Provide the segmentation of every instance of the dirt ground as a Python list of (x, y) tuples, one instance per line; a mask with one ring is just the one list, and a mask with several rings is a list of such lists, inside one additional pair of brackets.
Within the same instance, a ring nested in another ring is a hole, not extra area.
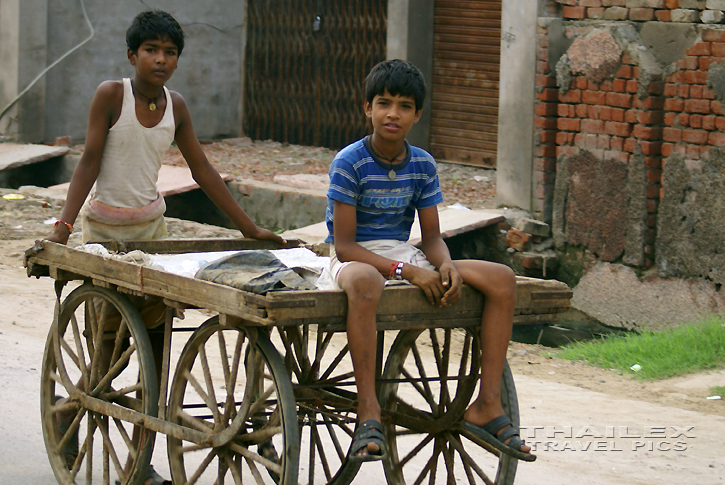
[[(520, 464), (517, 483), (554, 484), (585, 483), (598, 484), (723, 483), (725, 460), (722, 455), (722, 437), (725, 433), (725, 401), (706, 400), (709, 386), (725, 384), (725, 372), (693, 375), (656, 382), (642, 382), (614, 371), (561, 360), (550, 356), (557, 350), (541, 346), (510, 343), (508, 357), (518, 388), (524, 437), (535, 444), (541, 457), (535, 464)], [(22, 200), (10, 200), (0, 197), (0, 298), (4, 310), (0, 315), (0, 340), (5, 371), (0, 364), (0, 386), (5, 394), (10, 386), (17, 384), (15, 374), (38, 376), (43, 338), (52, 317), (52, 286), (49, 281), (27, 279), (21, 266), (23, 251), (52, 231), (52, 218), (60, 215), (58, 203), (25, 193)], [(220, 171), (269, 181), (276, 173), (325, 173), (333, 152), (316, 148), (291, 147), (264, 141), (264, 147), (242, 140), (206, 145), (210, 158)], [(457, 202), (472, 208), (492, 207), (495, 187), (490, 171), (454, 166), (441, 168), (441, 178), (448, 204)], [(170, 219), (169, 228), (172, 237), (234, 237), (237, 231), (185, 221)], [(0, 435), (17, 430), (9, 425), (16, 410), (0, 409)], [(34, 447), (43, 446), (37, 415), (28, 422), (36, 427), (28, 438)], [(0, 480), (14, 476), (10, 462), (0, 466)], [(37, 394), (17, 397), (37, 407)], [(477, 190), (479, 198), (483, 186), (486, 197), (475, 202), (469, 195)], [(0, 196), (19, 192), (0, 188)], [(32, 343), (23, 344), (23, 336), (33, 337)], [(168, 158), (169, 163), (178, 162), (171, 151)], [(0, 445), (0, 456), (5, 456), (6, 445)], [(369, 480), (377, 474), (371, 466)], [(363, 483), (364, 473), (354, 482)], [(31, 354), (37, 365), (28, 362)]]

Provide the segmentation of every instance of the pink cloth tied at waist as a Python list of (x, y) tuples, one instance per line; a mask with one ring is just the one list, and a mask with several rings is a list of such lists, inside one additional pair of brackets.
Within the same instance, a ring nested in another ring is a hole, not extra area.
[(124, 226), (127, 225), (133, 225), (151, 221), (163, 215), (166, 208), (165, 202), (163, 197), (159, 195), (156, 200), (145, 206), (138, 208), (122, 208), (110, 206), (102, 203), (96, 200), (91, 200), (85, 205), (84, 216), (92, 220), (103, 224)]

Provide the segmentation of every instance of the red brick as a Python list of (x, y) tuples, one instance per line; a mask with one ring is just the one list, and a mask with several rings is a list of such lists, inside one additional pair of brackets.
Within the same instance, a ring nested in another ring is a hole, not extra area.
[(659, 198), (660, 187), (658, 185), (652, 184), (647, 187), (647, 189), (646, 193), (648, 198), (653, 199)]
[(580, 133), (578, 133), (574, 135), (574, 145), (580, 148), (585, 148), (585, 142), (586, 138), (584, 134)]
[[(661, 183), (661, 170), (647, 170), (647, 183)], [(656, 227), (656, 220), (653, 222), (648, 220), (646, 223), (648, 227)]]
[(667, 157), (671, 155), (673, 151), (674, 145), (671, 143), (663, 143), (662, 150), (662, 156)]
[(557, 129), (564, 131), (579, 131), (580, 124), (580, 120), (576, 119), (564, 118), (559, 118), (557, 122)]
[(629, 163), (629, 157), (630, 157), (628, 153), (620, 152), (621, 151), (610, 150), (603, 153), (603, 158), (616, 160), (622, 163), (627, 164)]
[(684, 111), (691, 113), (700, 113), (709, 114), (711, 110), (710, 111), (710, 106), (711, 102), (707, 100), (697, 99), (689, 99), (684, 101)]
[(634, 64), (632, 74), (633, 72), (633, 79), (639, 79), (640, 75), (640, 67), (639, 69), (638, 65), (635, 65)]
[(536, 74), (536, 86), (545, 87), (549, 87), (551, 88), (556, 87), (556, 80), (554, 77), (542, 74)]
[(596, 119), (594, 120), (600, 119), (600, 112), (601, 108), (598, 106), (588, 106), (587, 109), (587, 116), (592, 119)]
[(637, 111), (635, 110), (627, 110), (624, 117), (624, 121), (628, 123), (636, 123), (637, 121)]
[(586, 104), (595, 105), (602, 105), (606, 103), (606, 99), (607, 93), (605, 92), (587, 90), (582, 92), (582, 102)]
[(671, 11), (669, 10), (656, 10), (655, 13), (655, 17), (657, 21), (664, 22), (670, 22), (671, 20)]
[[(624, 52), (622, 55), (621, 62), (623, 64), (634, 66), (638, 64), (638, 61), (633, 58), (632, 57), (628, 52)], [(633, 73), (632, 76), (634, 77), (638, 77)]]
[(539, 157), (556, 157), (556, 147), (553, 145), (541, 145), (536, 147), (534, 151), (534, 156)]
[(688, 56), (679, 60), (676, 64), (679, 69), (686, 69), (693, 70), (698, 69), (699, 65), (699, 58), (694, 56)]
[(626, 90), (626, 85), (627, 81), (623, 79), (614, 79), (612, 85), (612, 91), (619, 93), (624, 93)]
[(622, 109), (618, 108), (611, 108), (611, 120), (614, 121), (619, 122), (623, 122), (625, 118), (624, 113), (626, 112)]
[(611, 92), (606, 94), (606, 104), (612, 106), (623, 108), (630, 108), (632, 105), (632, 95)]
[(577, 7), (571, 6), (564, 6), (562, 9), (562, 14), (564, 18), (575, 19), (585, 19), (585, 11), (586, 13), (585, 7), (575, 6)]
[(540, 75), (545, 75), (549, 73), (549, 68), (548, 63), (544, 60), (538, 60), (536, 66), (536, 72), (542, 74)]
[(708, 99), (710, 100), (715, 99), (714, 92), (709, 88), (705, 86), (704, 86), (702, 90), (702, 95), (703, 99)]
[(569, 135), (573, 135), (571, 133), (565, 132), (557, 132), (556, 135), (556, 144), (560, 146), (569, 145), (570, 143), (569, 139)]
[(585, 137), (585, 146), (590, 149), (597, 149), (598, 147), (598, 135), (594, 134), (586, 134)]
[(576, 109), (578, 105), (569, 105), (568, 116), (571, 118), (573, 118), (577, 116), (576, 113)]
[(707, 84), (708, 71), (695, 71), (689, 70), (685, 72), (685, 81), (689, 84)]
[(629, 152), (627, 153), (632, 153), (635, 151), (637, 144), (636, 140), (632, 138), (627, 138), (624, 144), (624, 151)]
[(623, 150), (624, 140), (623, 138), (619, 137), (611, 137), (610, 142), (610, 146), (612, 150), (621, 151)]
[(664, 109), (667, 111), (673, 111), (678, 112), (683, 110), (684, 106), (684, 101), (677, 99), (671, 98), (667, 98), (664, 103)]
[(649, 96), (644, 99), (640, 99), (639, 97), (633, 97), (632, 107), (639, 109), (650, 110), (662, 110), (665, 102), (665, 98), (656, 96)]
[(581, 102), (581, 91), (577, 90), (570, 90), (565, 94), (559, 94), (559, 101), (565, 103), (577, 104)]
[(699, 58), (699, 70), (706, 71), (707, 71), (712, 64), (720, 61), (721, 60), (715, 57), (704, 57), (704, 56)]
[(683, 142), (687, 143), (698, 144), (703, 144), (707, 143), (708, 137), (708, 132), (701, 130), (682, 130), (682, 138)]
[(616, 78), (627, 79), (631, 79), (632, 77), (632, 66), (622, 64), (619, 68), (615, 75)]
[(662, 124), (664, 119), (664, 111), (637, 111), (637, 122), (645, 125), (658, 124)]
[(725, 117), (719, 116), (717, 116), (715, 122), (716, 128), (721, 131), (725, 131)]
[(647, 200), (647, 207), (648, 213), (652, 213), (656, 212), (658, 204), (658, 202), (659, 201), (650, 199), (651, 200)]
[(599, 89), (602, 91), (608, 92), (613, 90), (613, 81), (610, 79), (604, 79), (599, 85)]
[(609, 135), (622, 136), (624, 137), (629, 136), (631, 129), (629, 124), (625, 123), (621, 123), (609, 121), (610, 122), (605, 122), (604, 132)]
[(574, 156), (578, 153), (578, 149), (577, 149), (573, 147), (563, 146), (558, 146), (557, 149), (556, 156), (558, 157), (563, 155), (566, 156)]
[(576, 88), (582, 90), (583, 90), (587, 89), (588, 81), (586, 77), (584, 76), (578, 76), (576, 79)]
[(724, 114), (722, 106), (720, 102), (720, 101), (719, 101), (714, 100), (710, 101), (710, 108), (712, 112), (719, 115), (723, 115)]
[(725, 146), (725, 133), (714, 132), (710, 132), (708, 136), (708, 143), (709, 145), (718, 146)]
[(612, 108), (607, 106), (604, 106), (600, 107), (600, 119), (604, 121), (608, 121), (612, 120), (611, 115), (612, 112)]
[(700, 153), (700, 147), (696, 146), (686, 145), (686, 151), (685, 155), (687, 158), (694, 159), (699, 159)]
[(725, 57), (725, 42), (712, 42), (711, 45), (711, 54), (712, 56), (721, 57)]
[(579, 0), (578, 4), (581, 6), (588, 7), (601, 7), (602, 5), (602, 0)]
[(703, 87), (702, 85), (692, 85), (690, 88), (690, 97), (696, 99), (702, 99)]
[(673, 74), (664, 80), (669, 83), (683, 83), (684, 81), (684, 71), (678, 71)]
[(633, 127), (632, 134), (634, 137), (646, 140), (658, 140), (662, 138), (662, 128), (653, 128), (638, 124)]
[(665, 125), (669, 126), (673, 126), (675, 122), (676, 118), (676, 113), (672, 112), (666, 112), (664, 116), (664, 121)]
[(645, 157), (645, 164), (646, 168), (651, 169), (661, 169), (662, 167), (662, 159), (657, 156), (653, 156), (651, 157)]
[(704, 116), (695, 114), (690, 116), (689, 123), (690, 121), (690, 127), (695, 128), (702, 128), (702, 121), (703, 117)]
[(688, 98), (689, 96), (689, 92), (690, 86), (686, 84), (682, 84), (677, 87), (677, 96), (681, 98)]
[(594, 134), (599, 134), (603, 133), (604, 129), (604, 122), (600, 120), (585, 119), (581, 121), (580, 128), (581, 132), (585, 133)]
[(661, 96), (664, 92), (664, 86), (666, 84), (662, 81), (651, 81), (647, 88), (647, 93), (650, 95)]
[(541, 92), (537, 92), (536, 96), (538, 100), (543, 101), (548, 101), (550, 102), (559, 100), (559, 93), (558, 89), (550, 88), (544, 88)]
[(626, 92), (630, 93), (632, 94), (637, 92), (638, 88), (638, 81), (636, 80), (630, 80), (626, 82)]
[(599, 135), (598, 138), (597, 143), (597, 147), (601, 149), (609, 150), (611, 146), (610, 141), (611, 137), (607, 135)]
[(708, 115), (703, 117), (702, 124), (702, 128), (708, 130), (714, 130), (715, 128), (715, 119), (716, 119), (715, 115)]
[(587, 87), (588, 90), (597, 91), (600, 89), (599, 86), (599, 84), (592, 81), (588, 80)]
[(587, 110), (588, 106), (583, 104), (578, 104), (580, 105), (576, 105), (576, 116), (582, 118), (586, 118), (587, 116)]
[(667, 127), (663, 129), (663, 140), (670, 142), (677, 142), (681, 141), (682, 137), (682, 132), (680, 129)]
[(643, 154), (651, 156), (660, 155), (661, 151), (662, 142), (658, 141), (641, 141), (640, 144)]
[(522, 251), (528, 246), (530, 235), (518, 230), (512, 228), (507, 232), (506, 245), (518, 251)]
[(569, 109), (570, 105), (564, 104), (560, 104), (550, 103), (557, 107), (557, 115), (561, 117), (568, 117)]
[(557, 126), (557, 118), (534, 116), (534, 126), (535, 128), (547, 130), (548, 129), (555, 129)]
[(667, 83), (665, 86), (664, 92), (664, 96), (669, 97), (677, 96), (676, 95), (678, 86), (675, 84), (671, 83)]
[(701, 34), (703, 41), (716, 42), (725, 42), (725, 30), (715, 29), (711, 30), (709, 29), (707, 30), (702, 30)]
[(681, 126), (685, 126), (685, 127), (689, 126), (689, 117), (690, 115), (686, 113), (681, 113), (677, 114), (677, 121)]
[(636, 21), (649, 21), (654, 19), (654, 9), (650, 8), (629, 8), (629, 20)]
[(557, 131), (551, 130), (544, 130), (539, 133), (540, 137), (540, 142), (543, 143), (555, 143), (556, 141), (556, 135)]
[(595, 7), (591, 8), (587, 8), (587, 12), (586, 14), (589, 19), (599, 20), (604, 18), (604, 13), (605, 9), (601, 7)]
[(685, 53), (689, 56), (707, 56), (711, 55), (711, 42), (700, 42), (687, 49)]
[(535, 114), (541, 116), (556, 116), (558, 112), (558, 105), (555, 103), (538, 103), (535, 108)]

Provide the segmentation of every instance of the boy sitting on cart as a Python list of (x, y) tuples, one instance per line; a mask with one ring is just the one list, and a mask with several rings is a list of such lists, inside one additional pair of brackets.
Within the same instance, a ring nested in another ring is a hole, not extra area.
[[(195, 180), (204, 191), (246, 237), (269, 240), (283, 244), (284, 239), (268, 230), (258, 227), (237, 203), (220, 176), (207, 159), (194, 132), (189, 110), (183, 97), (177, 92), (168, 90), (165, 85), (175, 71), (184, 46), (184, 32), (176, 20), (165, 11), (143, 11), (133, 21), (126, 34), (128, 60), (135, 70), (133, 79), (103, 82), (98, 87), (91, 103), (84, 151), (71, 179), (66, 202), (54, 231), (47, 239), (62, 244), (66, 244), (79, 212), (82, 217), (83, 241), (157, 239), (167, 234), (164, 218), (165, 203), (158, 190), (157, 181), (164, 154), (174, 141), (185, 159)], [(163, 323), (163, 302), (135, 297), (135, 304), (140, 307), (147, 328), (154, 328)], [(158, 374), (163, 350), (163, 333), (150, 333)], [(145, 484), (158, 485), (171, 482), (163, 479), (150, 467)], [(65, 450), (67, 460), (72, 464), (78, 452), (77, 436)], [(83, 204), (90, 192), (89, 201)]]
[[(387, 280), (405, 280), (421, 288), (431, 305), (449, 306), (459, 301), (462, 282), (483, 293), (485, 300), (481, 329), (482, 355), (480, 393), (464, 414), (463, 426), (470, 432), (507, 454), (529, 461), (535, 459), (506, 416), (501, 403), (500, 384), (510, 336), (516, 297), (516, 277), (508, 266), (481, 260), (452, 260), (448, 249), (440, 234), (437, 205), (443, 201), (433, 156), (405, 141), (407, 133), (420, 118), (426, 91), (424, 77), (415, 66), (403, 60), (387, 60), (373, 67), (365, 82), (365, 113), (372, 123), (373, 133), (341, 150), (331, 164), (326, 221), (329, 232), (326, 242), (332, 243), (330, 269), (333, 279), (348, 297), (347, 331), (348, 341), (358, 393), (358, 424), (347, 460), (360, 462), (384, 459), (387, 452), (381, 425), (381, 409), (375, 393), (376, 310)], [(420, 221), (422, 242), (419, 249), (407, 243), (416, 210)]]

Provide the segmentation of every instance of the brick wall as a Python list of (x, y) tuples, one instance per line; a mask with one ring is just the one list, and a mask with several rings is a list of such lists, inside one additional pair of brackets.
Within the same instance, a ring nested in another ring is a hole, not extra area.
[(564, 19), (579, 20), (610, 20), (643, 22), (650, 21), (689, 23), (720, 23), (725, 17), (725, 0), (556, 0), (562, 7), (562, 15)]
[(725, 30), (721, 27), (704, 25), (701, 20), (718, 17), (715, 10), (705, 7), (719, 5), (725, 10), (725, 0), (558, 0), (564, 22), (564, 32), (568, 39), (585, 36), (602, 25), (600, 19), (632, 22), (658, 20), (663, 22), (682, 21), (685, 9), (698, 31), (697, 41), (685, 51), (685, 55), (660, 76), (643, 76), (637, 61), (627, 52), (623, 52), (620, 63), (614, 74), (595, 84), (583, 74), (572, 75), (569, 89), (559, 89), (555, 72), (550, 68), (548, 24), (541, 21), (538, 32), (537, 97), (535, 108), (535, 151), (536, 217), (550, 221), (557, 161), (563, 157), (574, 157), (582, 151), (590, 152), (596, 160), (616, 160), (628, 165), (636, 149), (640, 149), (646, 169), (646, 206), (643, 268), (654, 265), (658, 207), (661, 197), (663, 162), (674, 153), (696, 161), (713, 147), (725, 147), (725, 118), (722, 105), (708, 85), (708, 70), (713, 63), (721, 63), (725, 55)]

